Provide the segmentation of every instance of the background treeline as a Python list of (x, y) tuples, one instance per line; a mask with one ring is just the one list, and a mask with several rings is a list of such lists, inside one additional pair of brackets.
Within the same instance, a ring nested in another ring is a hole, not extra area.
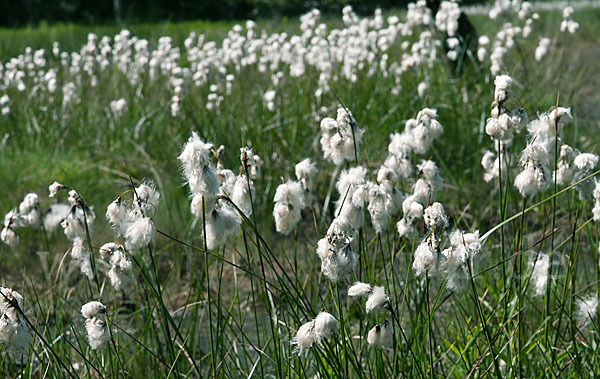
[[(214, 20), (223, 19), (255, 19), (278, 16), (295, 16), (313, 8), (317, 8), (324, 12), (338, 12), (344, 5), (349, 4), (360, 14), (372, 13), (375, 8), (405, 7), (409, 0), (219, 0), (101, 0), (94, 1), (85, 0), (0, 0), (0, 25), (10, 27), (31, 25), (36, 26), (41, 22), (73, 22), (90, 24), (165, 21), (176, 21), (198, 19)], [(481, 2), (481, 0), (463, 0), (462, 4)]]

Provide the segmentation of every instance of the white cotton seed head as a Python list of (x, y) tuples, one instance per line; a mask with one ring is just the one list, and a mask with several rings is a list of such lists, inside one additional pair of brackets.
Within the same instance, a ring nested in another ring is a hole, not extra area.
[(326, 237), (321, 239), (317, 242), (317, 247), (316, 251), (318, 256), (321, 260), (325, 260), (329, 256), (331, 248), (327, 238)]
[(101, 257), (104, 259), (111, 256), (113, 253), (119, 249), (119, 245), (113, 242), (108, 242), (110, 243), (106, 243), (100, 247), (99, 252)]
[(7, 245), (12, 248), (16, 247), (18, 245), (19, 241), (19, 237), (11, 228), (5, 227), (4, 227), (0, 233), (0, 240)]
[(448, 219), (444, 209), (441, 203), (436, 202), (427, 207), (424, 211), (424, 219), (425, 223), (430, 230), (442, 230), (448, 226)]
[(254, 197), (255, 189), (252, 181), (249, 182), (247, 176), (242, 174), (236, 178), (231, 197), (232, 202), (248, 217), (252, 214), (252, 200)]
[(370, 215), (371, 221), (376, 232), (380, 233), (386, 230), (391, 217), (391, 211), (395, 208), (392, 204), (393, 200), (391, 195), (380, 186), (373, 183), (369, 183), (366, 187), (368, 191), (368, 204), (367, 209)]
[(228, 207), (221, 207), (215, 210), (211, 215), (207, 217), (207, 221), (205, 226), (206, 230), (205, 240), (208, 250), (213, 250), (224, 245), (227, 239), (231, 236), (235, 235), (240, 229), (240, 220), (235, 212)]
[(28, 193), (25, 197), (19, 206), (19, 213), (21, 214), (25, 214), (29, 213), (32, 209), (38, 206), (39, 206), (39, 199), (37, 194), (33, 193)]
[(373, 287), (369, 284), (360, 282), (355, 282), (348, 290), (348, 296), (353, 297), (357, 297), (368, 296), (371, 292)]
[(106, 313), (106, 307), (101, 303), (97, 301), (91, 301), (82, 306), (81, 311), (82, 315), (87, 319), (96, 318), (103, 318)]
[(273, 215), (275, 220), (276, 231), (285, 235), (289, 234), (295, 227), (301, 219), (301, 208), (295, 207), (289, 203), (275, 203), (273, 211)]
[(184, 172), (187, 176), (194, 171), (199, 171), (204, 167), (209, 165), (210, 161), (210, 152), (214, 144), (203, 142), (194, 131), (192, 135), (185, 144), (182, 152), (178, 158), (181, 162), (184, 169)]
[(377, 181), (387, 192), (391, 192), (393, 188), (396, 181), (398, 181), (398, 176), (396, 172), (390, 168), (384, 165), (381, 165), (377, 173)]
[(89, 343), (92, 350), (100, 350), (104, 348), (109, 340), (109, 334), (108, 329), (106, 323), (103, 319), (93, 318), (91, 319), (86, 319), (85, 322), (86, 330)]
[[(83, 216), (83, 210), (72, 207), (67, 216), (62, 222), (61, 225), (66, 236), (69, 240), (73, 241), (77, 239), (85, 239), (87, 236), (86, 228), (85, 224), (86, 222)], [(94, 218), (88, 211), (88, 216), (87, 220), (88, 228), (91, 232), (91, 225)]]
[(338, 111), (338, 116), (336, 120), (329, 118), (322, 119), (320, 126), (322, 135), (320, 141), (325, 158), (337, 165), (341, 164), (345, 160), (351, 161), (355, 159), (355, 149), (357, 153), (365, 130), (357, 127), (351, 115), (347, 113), (344, 109), (340, 108)]
[(413, 264), (412, 266), (415, 271), (416, 275), (420, 275), (424, 272), (431, 272), (435, 271), (437, 263), (436, 253), (431, 246), (428, 240), (425, 240), (420, 243), (415, 251)]
[(533, 267), (533, 271), (531, 277), (531, 283), (533, 290), (534, 295), (539, 297), (545, 295), (548, 278), (549, 262), (549, 255), (542, 253), (537, 254), (532, 254), (530, 263)]
[(385, 293), (385, 288), (378, 286), (374, 286), (367, 300), (366, 305), (366, 312), (369, 313), (384, 308), (388, 308), (390, 299)]
[(232, 170), (220, 168), (216, 170), (217, 177), (220, 184), (220, 194), (228, 196), (232, 194), (235, 184), (237, 177)]
[(283, 234), (289, 234), (294, 228), (301, 218), (301, 211), (305, 206), (304, 202), (303, 189), (300, 183), (295, 181), (289, 181), (278, 186), (274, 198), (275, 204), (273, 212), (277, 231)]
[(361, 166), (357, 166), (347, 170), (343, 170), (338, 181), (337, 180), (336, 186), (340, 198), (344, 198), (348, 195), (351, 199), (353, 193), (357, 188), (366, 183), (366, 176), (367, 172), (366, 168)]
[(218, 193), (220, 189), (220, 184), (217, 172), (212, 166), (203, 166), (199, 169), (194, 171), (189, 175), (187, 177), (190, 190), (192, 194), (200, 194), (208, 198), (215, 197)]
[(315, 331), (315, 323), (313, 319), (300, 327), (297, 332), (292, 342), (294, 344), (297, 346), (296, 352), (299, 354), (303, 353), (313, 345), (317, 339)]
[(419, 202), (417, 197), (413, 195), (406, 197), (402, 204), (402, 208), (404, 216), (411, 224), (414, 220), (418, 220), (422, 219), (424, 211), (423, 206)]
[(370, 345), (377, 346), (385, 348), (389, 348), (393, 346), (393, 341), (394, 333), (392, 324), (386, 320), (382, 323), (377, 325), (371, 329), (368, 333), (367, 337), (367, 341)]
[(409, 178), (412, 174), (412, 164), (408, 158), (399, 158), (395, 155), (391, 154), (385, 159), (384, 166), (390, 169), (400, 178)]
[(3, 295), (0, 295), (0, 313), (7, 313), (12, 307), (11, 302), (16, 301), (19, 307), (23, 308), (23, 296), (18, 292), (10, 288), (4, 287), (0, 287), (0, 291)]
[(141, 203), (141, 207), (145, 214), (150, 212), (151, 215), (155, 213), (157, 208), (160, 197), (160, 193), (155, 189), (153, 184), (149, 182), (143, 183), (135, 189), (135, 193), (136, 197)]
[(465, 233), (459, 230), (454, 230), (450, 235), (451, 253), (454, 260), (459, 264), (463, 264), (467, 262), (467, 260), (473, 258), (481, 249), (481, 243), (479, 239), (479, 231), (477, 230), (471, 233)]
[(500, 75), (495, 78), (494, 82), (495, 86), (494, 99), (496, 103), (501, 103), (507, 100), (512, 94), (512, 78), (507, 75)]
[(107, 219), (113, 226), (117, 226), (122, 224), (124, 218), (127, 211), (125, 207), (123, 206), (121, 198), (117, 198), (112, 202), (108, 205), (107, 210), (105, 215)]
[(320, 312), (314, 320), (314, 329), (317, 339), (319, 340), (330, 337), (334, 333), (338, 330), (338, 323), (337, 319), (330, 314), (326, 312)]
[(62, 221), (67, 215), (70, 208), (67, 204), (51, 204), (44, 213), (43, 220), (44, 227), (48, 233), (53, 233)]
[(339, 251), (345, 248), (353, 241), (354, 237), (354, 231), (349, 221), (344, 217), (338, 217), (333, 220), (328, 229), (327, 234), (327, 238), (330, 245), (333, 250)]
[(307, 158), (295, 165), (295, 172), (296, 176), (299, 181), (306, 180), (304, 179), (312, 180), (317, 171), (315, 163), (312, 162), (310, 158)]
[(413, 149), (413, 144), (412, 137), (411, 133), (404, 132), (402, 133), (395, 133), (390, 135), (390, 139), (391, 141), (388, 147), (388, 150), (390, 154), (398, 158), (405, 158), (409, 156)]
[(348, 249), (345, 251), (337, 251), (339, 252), (330, 251), (328, 256), (321, 262), (321, 272), (333, 282), (337, 282), (344, 279), (348, 278), (354, 271), (358, 261), (358, 255), (350, 250)]
[(275, 220), (277, 231), (284, 234), (289, 234), (300, 220), (301, 218), (301, 210), (304, 206), (303, 199), (303, 190), (301, 184), (295, 181), (289, 181), (278, 186), (274, 198), (275, 204), (273, 213)]
[(0, 316), (0, 343), (4, 345), (9, 344), (15, 332), (14, 324), (7, 314), (5, 313)]
[(126, 287), (129, 283), (129, 276), (120, 271), (118, 267), (114, 266), (109, 270), (108, 275), (110, 282), (114, 289), (118, 291)]
[(421, 162), (419, 166), (419, 171), (422, 176), (426, 181), (430, 189), (430, 191), (435, 192), (439, 191), (441, 189), (443, 181), (439, 173), (439, 170), (436, 163), (430, 160), (426, 160)]
[(599, 159), (598, 155), (589, 153), (581, 153), (576, 156), (573, 162), (574, 165), (577, 170), (582, 171), (586, 173), (590, 172), (594, 169), (597, 164)]
[(72, 207), (79, 205), (80, 201), (81, 203), (81, 198), (79, 194), (74, 190), (70, 190), (68, 194), (68, 199), (67, 199), (69, 203)]
[(520, 172), (515, 178), (514, 184), (523, 197), (532, 196), (543, 191), (549, 187), (550, 183), (548, 169), (544, 166), (537, 166), (533, 164), (528, 164), (523, 171)]
[(192, 200), (190, 204), (190, 209), (191, 213), (202, 220), (203, 217), (207, 217), (214, 211), (216, 204), (216, 197), (210, 196), (205, 196), (201, 193), (197, 193), (193, 195)]
[(396, 225), (399, 236), (408, 238), (416, 232), (416, 229), (412, 222), (410, 221), (405, 217), (398, 221)]
[(71, 256), (73, 259), (80, 260), (89, 255), (88, 251), (87, 253), (87, 248), (85, 247), (84, 240), (80, 238), (78, 238), (73, 241), (73, 245), (71, 249)]
[(125, 246), (128, 252), (134, 252), (149, 245), (154, 240), (155, 228), (152, 220), (148, 217), (139, 217), (129, 224), (125, 232)]
[(364, 224), (364, 209), (365, 191), (357, 191), (353, 192), (351, 197), (340, 198), (336, 203), (336, 207), (335, 214), (348, 220), (353, 228), (357, 229), (361, 228)]
[(576, 306), (577, 310), (575, 315), (578, 321), (584, 325), (589, 324), (596, 315), (598, 306), (598, 297), (594, 294), (590, 294), (577, 301)]
[(302, 208), (303, 205), (301, 201), (302, 195), (302, 188), (299, 182), (295, 181), (287, 181), (286, 183), (280, 184), (277, 188), (274, 198), (274, 202), (279, 203), (286, 203), (295, 205), (299, 208)]

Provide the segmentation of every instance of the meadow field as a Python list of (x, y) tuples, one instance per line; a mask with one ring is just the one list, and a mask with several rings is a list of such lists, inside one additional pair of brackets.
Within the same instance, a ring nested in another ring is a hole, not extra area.
[(459, 4), (444, 0), (435, 15), (420, 1), (403, 8), (360, 17), (348, 6), (338, 16), (311, 11), (297, 19), (221, 22), (202, 21), (118, 26), (46, 25), (36, 28), (0, 29), (0, 211), (4, 216), (0, 246), (0, 372), (4, 377), (290, 377), (332, 378), (471, 377), (596, 377), (600, 375), (599, 299), (600, 293), (600, 187), (598, 157), (600, 114), (600, 8), (597, 4), (540, 10), (526, 2), (498, 0), (482, 11), (468, 13), (474, 33), (463, 35)]

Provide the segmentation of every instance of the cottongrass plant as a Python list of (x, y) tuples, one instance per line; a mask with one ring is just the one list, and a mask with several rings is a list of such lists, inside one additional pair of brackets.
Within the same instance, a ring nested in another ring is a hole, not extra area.
[[(526, 63), (539, 55), (549, 71), (570, 56), (560, 36), (560, 15), (545, 33), (552, 42), (538, 55), (540, 19), (526, 2), (496, 2), (491, 9), (498, 28), (487, 28), (476, 51), (464, 51), (464, 77), (446, 66), (462, 52), (460, 4), (444, 1), (436, 13), (423, 0), (410, 5), (405, 16), (378, 11), (364, 18), (345, 6), (338, 26), (324, 21), (319, 11), (310, 11), (298, 20), (299, 29), (283, 33), (261, 30), (254, 21), (230, 27), (221, 43), (198, 33), (151, 41), (124, 30), (112, 38), (90, 34), (76, 53), (55, 44), (50, 51), (29, 49), (0, 67), (0, 90), (11, 97), (0, 105), (10, 108), (0, 121), (9, 125), (8, 152), (14, 140), (33, 148), (23, 137), (40, 134), (61, 146), (86, 147), (86, 157), (93, 153), (93, 164), (74, 160), (47, 163), (65, 168), (47, 192), (11, 187), (0, 250), (8, 271), (3, 280), (26, 296), (27, 305), (14, 290), (3, 289), (0, 304), (0, 364), (8, 376), (113, 377), (140, 375), (195, 377), (503, 377), (584, 376), (597, 370), (597, 316), (600, 273), (598, 233), (600, 194), (594, 144), (582, 130), (587, 121), (562, 82), (560, 104), (538, 94), (567, 72), (556, 71), (549, 81)], [(98, 123), (112, 132), (77, 134), (70, 121), (100, 111)], [(86, 171), (96, 167), (111, 178), (80, 175), (80, 163)], [(92, 204), (108, 204), (104, 218), (95, 219)], [(51, 234), (52, 225), (62, 224), (65, 237)], [(40, 257), (44, 271), (33, 279)], [(168, 128), (157, 138), (154, 125)], [(73, 265), (87, 275), (71, 275)], [(577, 12), (564, 17), (574, 21), (581, 15)]]

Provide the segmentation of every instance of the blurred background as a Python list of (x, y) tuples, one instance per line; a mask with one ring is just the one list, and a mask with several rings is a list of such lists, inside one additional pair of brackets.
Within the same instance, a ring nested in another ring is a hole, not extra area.
[[(371, 14), (377, 8), (388, 9), (394, 7), (406, 7), (408, 0), (310, 0), (221, 0), (217, 1), (203, 0), (198, 1), (190, 0), (102, 0), (98, 1), (78, 0), (1, 0), (0, 5), (0, 26), (11, 27), (31, 26), (35, 27), (41, 23), (72, 22), (91, 24), (114, 24), (163, 21), (208, 20), (232, 20), (295, 16), (315, 7), (325, 13), (332, 12), (338, 14), (343, 5), (351, 5), (357, 14)], [(480, 0), (462, 0), (462, 5), (484, 2)]]

